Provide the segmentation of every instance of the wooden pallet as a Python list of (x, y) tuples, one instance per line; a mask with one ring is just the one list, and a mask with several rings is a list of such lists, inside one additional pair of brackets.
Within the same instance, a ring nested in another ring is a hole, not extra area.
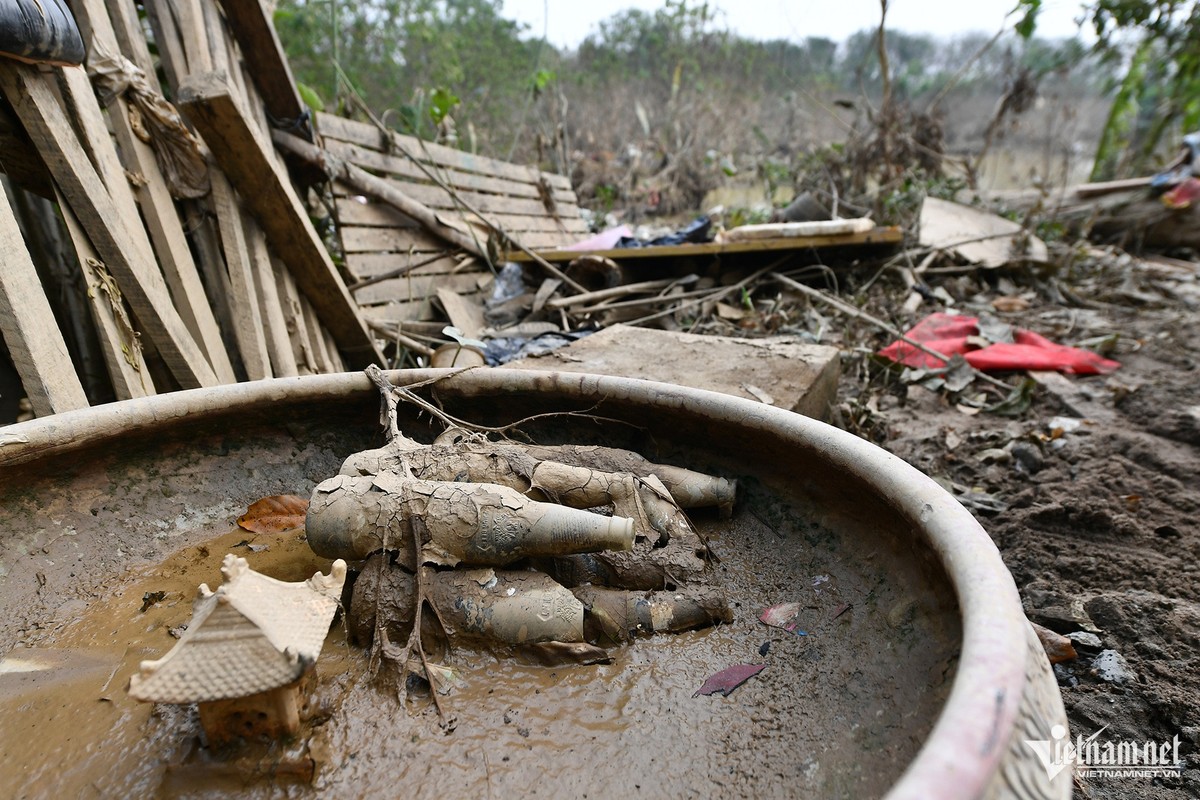
[[(587, 228), (568, 178), (397, 134), (386, 135), (375, 126), (326, 114), (317, 114), (317, 128), (326, 152), (386, 180), (454, 226), (465, 229), (485, 247), (498, 228), (530, 249), (564, 246), (587, 236)], [(440, 287), (469, 297), (487, 289), (490, 270), (482, 259), (467, 256), (389, 204), (337, 182), (334, 189), (336, 214), (347, 268), (361, 281), (412, 267), (407, 275), (377, 282), (351, 291), (369, 319), (391, 323), (438, 318), (433, 301)], [(482, 218), (463, 208), (464, 203), (481, 214)]]

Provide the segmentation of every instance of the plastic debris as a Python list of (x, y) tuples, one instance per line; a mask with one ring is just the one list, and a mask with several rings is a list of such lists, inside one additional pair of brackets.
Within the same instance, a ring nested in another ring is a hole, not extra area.
[(790, 602), (773, 606), (766, 609), (760, 614), (759, 620), (769, 626), (782, 629), (800, 636), (808, 635), (805, 631), (799, 629), (797, 619), (800, 609), (800, 603)]
[[(907, 338), (916, 341), (945, 356), (960, 354), (974, 368), (985, 371), (1020, 370), (1052, 370), (1081, 375), (1106, 374), (1119, 368), (1120, 364), (1090, 351), (1057, 344), (1036, 333), (1023, 329), (1014, 329), (1014, 343), (995, 343), (980, 347), (977, 338), (980, 334), (978, 318), (939, 312), (926, 317), (905, 334)], [(879, 351), (879, 355), (913, 368), (941, 367), (946, 362), (903, 341), (896, 341)]]

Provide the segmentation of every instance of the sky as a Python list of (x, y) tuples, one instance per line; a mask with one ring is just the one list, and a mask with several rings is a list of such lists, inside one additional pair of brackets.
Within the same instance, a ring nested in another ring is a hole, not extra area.
[[(718, 22), (746, 38), (761, 40), (785, 38), (795, 42), (814, 35), (840, 41), (857, 31), (878, 26), (880, 4), (877, 0), (709, 0), (719, 11)], [(529, 35), (541, 36), (544, 32), (551, 44), (561, 48), (573, 48), (597, 28), (598, 22), (630, 7), (650, 11), (663, 6), (662, 0), (503, 0), (505, 16), (529, 25)], [(888, 27), (907, 32), (948, 36), (968, 32), (995, 33), (1004, 22), (1006, 14), (1014, 8), (1017, 0), (890, 0)], [(1081, 15), (1081, 0), (1044, 0), (1037, 33), (1048, 38), (1070, 37), (1079, 30), (1074, 19)]]

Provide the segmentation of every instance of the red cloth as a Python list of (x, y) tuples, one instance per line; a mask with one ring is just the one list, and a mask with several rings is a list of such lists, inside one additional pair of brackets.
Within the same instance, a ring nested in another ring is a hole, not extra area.
[[(1119, 363), (1087, 350), (1059, 345), (1034, 332), (1023, 329), (1014, 329), (1014, 343), (999, 343), (980, 348), (968, 341), (970, 337), (979, 335), (978, 318), (940, 313), (928, 315), (905, 335), (946, 356), (961, 354), (972, 367), (985, 371), (1020, 370), (1052, 370), (1081, 375), (1106, 374), (1118, 368)], [(913, 368), (935, 368), (943, 366), (945, 362), (902, 341), (896, 341), (880, 351), (880, 355)]]

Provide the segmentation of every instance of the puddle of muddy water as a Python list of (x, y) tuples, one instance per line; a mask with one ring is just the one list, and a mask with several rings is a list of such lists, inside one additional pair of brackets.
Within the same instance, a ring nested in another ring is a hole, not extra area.
[[(329, 634), (318, 668), (317, 703), (331, 713), (294, 743), (215, 756), (200, 746), (195, 711), (137, 703), (126, 696), (127, 680), (142, 659), (159, 657), (175, 643), (167, 631), (187, 621), (197, 584), (220, 585), (220, 561), (227, 551), (244, 556), (255, 569), (284, 580), (300, 580), (330, 565), (313, 555), (297, 531), (264, 538), (234, 530), (178, 552), (158, 565), (127, 572), (110, 594), (90, 603), (70, 602), (0, 662), (0, 796), (198, 797), (350, 796), (463, 797), (864, 797), (882, 794), (916, 752), (945, 696), (952, 629), (944, 603), (937, 600), (884, 549), (848, 560), (839, 536), (787, 513), (758, 515), (742, 508), (731, 521), (695, 520), (721, 558), (711, 580), (728, 592), (736, 622), (704, 631), (647, 638), (612, 650), (613, 664), (548, 668), (522, 665), (486, 652), (457, 648), (449, 661), (463, 683), (442, 700), (457, 724), (445, 733), (426, 698), (399, 709), (394, 692), (365, 678), (366, 656), (348, 645), (340, 620)], [(766, 663), (768, 668), (729, 696), (693, 697), (705, 678), (720, 669), (742, 663)], [(799, 601), (801, 635), (767, 627), (756, 619), (765, 606)], [(270, 547), (260, 553), (238, 545), (247, 539)], [(303, 765), (317, 763), (310, 789)], [(156, 604), (143, 598), (165, 592)]]

